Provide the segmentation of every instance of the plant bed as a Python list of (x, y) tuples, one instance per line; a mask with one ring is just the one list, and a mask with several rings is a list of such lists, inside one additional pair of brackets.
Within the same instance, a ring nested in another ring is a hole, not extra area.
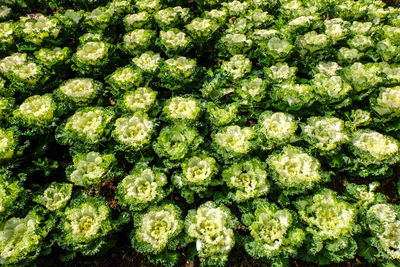
[(296, 266), (400, 266), (400, 165), (400, 16), (399, 1), (351, 0), (279, 0), (258, 1), (186, 0), (173, 2), (168, 0), (39, 0), (4, 0), (0, 5), (0, 264), (7, 266)]

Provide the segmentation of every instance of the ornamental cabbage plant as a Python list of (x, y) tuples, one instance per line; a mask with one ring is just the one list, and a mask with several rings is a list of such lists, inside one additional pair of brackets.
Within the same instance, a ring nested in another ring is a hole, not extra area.
[(174, 249), (174, 242), (176, 244), (176, 240), (178, 236), (183, 229), (183, 222), (181, 218), (181, 210), (175, 205), (166, 203), (160, 206), (154, 206), (144, 213), (135, 216), (135, 228), (132, 234), (132, 244), (138, 251), (153, 254), (158, 254), (169, 248)]
[(213, 139), (216, 151), (220, 154), (225, 158), (228, 159), (245, 155), (252, 149), (253, 144), (252, 140), (255, 136), (253, 129), (249, 127), (241, 127), (237, 125), (231, 125), (233, 126), (228, 126), (218, 132), (214, 134)]
[(57, 108), (57, 106), (51, 94), (47, 94), (42, 96), (38, 95), (31, 96), (24, 101), (13, 113), (16, 123), (23, 125), (25, 127), (39, 128), (46, 127), (50, 126), (52, 122), (55, 118), (54, 114)]
[(114, 47), (110, 44), (99, 39), (95, 38), (88, 38), (88, 40), (83, 40), (83, 41), (78, 48), (75, 54), (73, 55), (72, 60), (74, 63), (73, 68), (78, 72), (84, 74), (98, 74), (106, 67), (109, 62), (111, 54), (113, 53)]
[(255, 258), (263, 258), (268, 260), (273, 263), (280, 264), (285, 264), (288, 256), (293, 256), (297, 254), (297, 251), (304, 241), (307, 236), (301, 226), (297, 225), (295, 212), (287, 209), (280, 209), (274, 204), (263, 201), (255, 204), (256, 208), (255, 213), (244, 213), (242, 220), (248, 225), (252, 239), (245, 243), (245, 248), (247, 252)]
[(146, 145), (150, 143), (151, 136), (154, 127), (154, 123), (150, 120), (148, 118), (146, 114), (135, 113), (135, 114), (129, 117), (121, 117), (116, 120), (114, 124), (114, 128), (112, 132), (112, 135), (118, 144), (118, 149), (126, 150), (133, 149), (139, 149)]
[(259, 144), (261, 148), (269, 150), (277, 146), (282, 145), (296, 141), (296, 133), (298, 125), (295, 119), (292, 115), (280, 112), (264, 111), (259, 117), (257, 128), (259, 136)]
[(237, 222), (228, 209), (224, 206), (218, 206), (213, 202), (206, 202), (196, 210), (190, 210), (185, 220), (185, 228), (187, 233), (196, 243), (196, 248), (199, 254), (200, 259), (203, 264), (214, 265), (224, 265), (228, 257), (230, 251), (234, 245), (234, 236), (233, 229)]
[(195, 121), (201, 111), (200, 104), (197, 100), (193, 98), (173, 97), (165, 105), (163, 110), (167, 119), (174, 121), (186, 120), (191, 121)]
[(116, 104), (125, 112), (131, 113), (140, 112), (147, 112), (156, 104), (156, 100), (157, 92), (147, 87), (140, 87), (134, 90), (126, 92), (121, 98), (123, 98)]
[(154, 167), (153, 168), (144, 163), (138, 163), (130, 173), (130, 174), (123, 178), (119, 185), (118, 184), (117, 198), (122, 206), (127, 207), (129, 210), (138, 211), (145, 209), (148, 205), (154, 204), (166, 197), (167, 193), (163, 186), (167, 184), (167, 177), (162, 171)]
[(359, 130), (354, 132), (350, 142), (350, 148), (354, 156), (352, 159), (355, 163), (355, 170), (360, 176), (375, 175), (380, 175), (383, 173), (378, 169), (387, 170), (391, 164), (393, 164), (399, 161), (399, 148), (398, 141), (390, 136), (387, 136), (378, 132), (370, 130)]
[(184, 158), (190, 151), (195, 151), (202, 141), (202, 139), (199, 135), (197, 131), (193, 128), (182, 123), (177, 123), (171, 126), (167, 126), (161, 130), (159, 135), (156, 140), (153, 144), (153, 149), (160, 157), (164, 157), (170, 160), (180, 160)]
[(87, 187), (93, 184), (99, 183), (101, 180), (106, 179), (110, 176), (113, 167), (116, 163), (116, 159), (114, 155), (110, 154), (101, 154), (97, 152), (92, 151), (87, 153), (80, 153), (76, 154), (73, 158), (73, 165), (68, 166), (66, 170), (67, 176), (71, 182), (77, 185)]
[(307, 125), (304, 126), (303, 131), (305, 135), (305, 139), (312, 145), (321, 150), (326, 151), (331, 151), (337, 149), (341, 145), (348, 142), (350, 138), (345, 132), (344, 123), (343, 121), (337, 118), (328, 118), (309, 117)]
[(328, 178), (326, 173), (321, 169), (321, 164), (317, 159), (302, 151), (300, 148), (288, 145), (284, 147), (281, 152), (270, 155), (267, 160), (271, 177), (282, 190), (284, 194), (289, 195), (302, 193), (311, 189)]
[(59, 142), (62, 144), (72, 144), (76, 143), (85, 144), (96, 144), (100, 142), (110, 130), (109, 127), (110, 122), (112, 119), (114, 114), (112, 110), (99, 107), (88, 107), (80, 109), (74, 113), (71, 117), (69, 117), (65, 124), (62, 125), (57, 128), (58, 133), (57, 137)]
[(398, 214), (399, 214), (399, 206), (385, 203), (373, 205), (369, 208), (366, 214), (366, 219), (370, 233), (371, 233), (372, 237), (369, 243), (377, 249), (376, 258), (381, 262), (389, 262), (393, 264), (398, 264), (400, 257), (400, 250), (398, 238), (399, 236), (398, 226), (400, 222)]
[(71, 252), (79, 252), (85, 255), (93, 255), (99, 251), (106, 243), (106, 237), (114, 230), (118, 229), (122, 222), (122, 220), (113, 220), (111, 217), (111, 212), (105, 201), (102, 197), (89, 198), (83, 193), (72, 201), (70, 206), (66, 208), (61, 218), (61, 222), (58, 226), (59, 230), (59, 234), (56, 239), (58, 245)]
[(142, 74), (140, 70), (135, 68), (130, 67), (132, 66), (127, 66), (117, 69), (116, 71), (106, 78), (107, 81), (111, 86), (117, 92), (122, 89), (123, 90), (128, 90), (136, 87), (140, 85), (142, 81)]
[(52, 220), (45, 221), (40, 212), (33, 209), (24, 217), (12, 217), (0, 225), (0, 262), (7, 265), (14, 264), (19, 264), (22, 262), (30, 262), (38, 256), (44, 244), (44, 239), (51, 229), (52, 225), (49, 224)]
[(222, 172), (222, 178), (229, 188), (233, 191), (230, 195), (232, 199), (238, 202), (241, 202), (256, 198), (267, 194), (270, 187), (269, 182), (267, 179), (267, 173), (265, 164), (258, 159), (254, 158), (254, 159), (238, 162), (233, 164)]
[(172, 178), (172, 182), (175, 186), (181, 190), (181, 195), (191, 204), (194, 200), (194, 193), (198, 193), (200, 197), (201, 196), (207, 193), (208, 186), (220, 184), (213, 178), (218, 172), (218, 167), (217, 162), (215, 158), (211, 157), (204, 153), (201, 154), (195, 155), (186, 159), (181, 165), (181, 171), (176, 172)]
[(65, 108), (72, 108), (88, 106), (94, 102), (103, 89), (103, 85), (98, 81), (88, 78), (74, 78), (76, 79), (71, 79), (65, 82), (58, 88), (54, 92), (55, 95), (59, 100), (62, 104), (66, 106)]
[(311, 236), (307, 248), (310, 252), (308, 256), (313, 261), (319, 264), (323, 264), (329, 262), (339, 262), (353, 257), (357, 249), (357, 244), (353, 237), (359, 230), (357, 223), (357, 212), (355, 208), (347, 202), (339, 198), (335, 192), (329, 189), (323, 189), (323, 190), (310, 196), (304, 197), (300, 197), (295, 203), (299, 215), (303, 223), (308, 226), (306, 230)]
[(58, 210), (64, 208), (68, 201), (70, 200), (72, 192), (73, 185), (71, 184), (63, 183), (65, 184), (53, 182), (49, 187), (44, 190), (43, 194), (37, 197), (36, 201), (41, 204), (45, 206), (48, 210), (53, 211)]

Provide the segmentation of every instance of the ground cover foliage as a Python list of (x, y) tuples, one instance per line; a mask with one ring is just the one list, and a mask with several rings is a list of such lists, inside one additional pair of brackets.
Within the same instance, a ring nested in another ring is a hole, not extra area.
[(398, 183), (400, 152), (400, 9), (379, 1), (271, 0), (226, 1), (214, 0), (116, 0), (112, 1), (66, 0), (41, 1), (1, 0), (0, 5), (0, 262), (3, 266), (64, 265), (116, 265), (145, 266), (149, 264), (219, 266), (297, 266), (353, 264), (392, 266), (400, 266), (400, 213)]

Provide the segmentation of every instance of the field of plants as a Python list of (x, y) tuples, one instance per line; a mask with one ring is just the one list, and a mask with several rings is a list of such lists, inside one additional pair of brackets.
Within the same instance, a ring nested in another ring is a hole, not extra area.
[(397, 267), (400, 263), (400, 8), (374, 0), (85, 0), (0, 0), (0, 266), (222, 266), (376, 266)]

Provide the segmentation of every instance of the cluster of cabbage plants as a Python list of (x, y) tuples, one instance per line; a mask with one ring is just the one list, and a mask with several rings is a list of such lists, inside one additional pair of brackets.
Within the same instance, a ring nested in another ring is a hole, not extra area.
[(397, 187), (400, 156), (400, 9), (376, 0), (198, 0), (194, 1), (146, 0), (2, 0), (0, 4), (0, 264), (6, 266), (23, 266), (37, 263), (43, 256), (57, 253), (62, 261), (70, 261), (77, 257), (100, 255), (116, 249), (128, 239), (129, 249), (146, 255), (149, 261), (167, 266), (179, 265), (186, 260), (193, 260), (203, 266), (229, 266), (234, 249), (269, 266), (290, 266), (294, 260), (310, 264), (336, 264), (357, 258), (359, 262), (388, 266), (400, 266), (400, 207)]

